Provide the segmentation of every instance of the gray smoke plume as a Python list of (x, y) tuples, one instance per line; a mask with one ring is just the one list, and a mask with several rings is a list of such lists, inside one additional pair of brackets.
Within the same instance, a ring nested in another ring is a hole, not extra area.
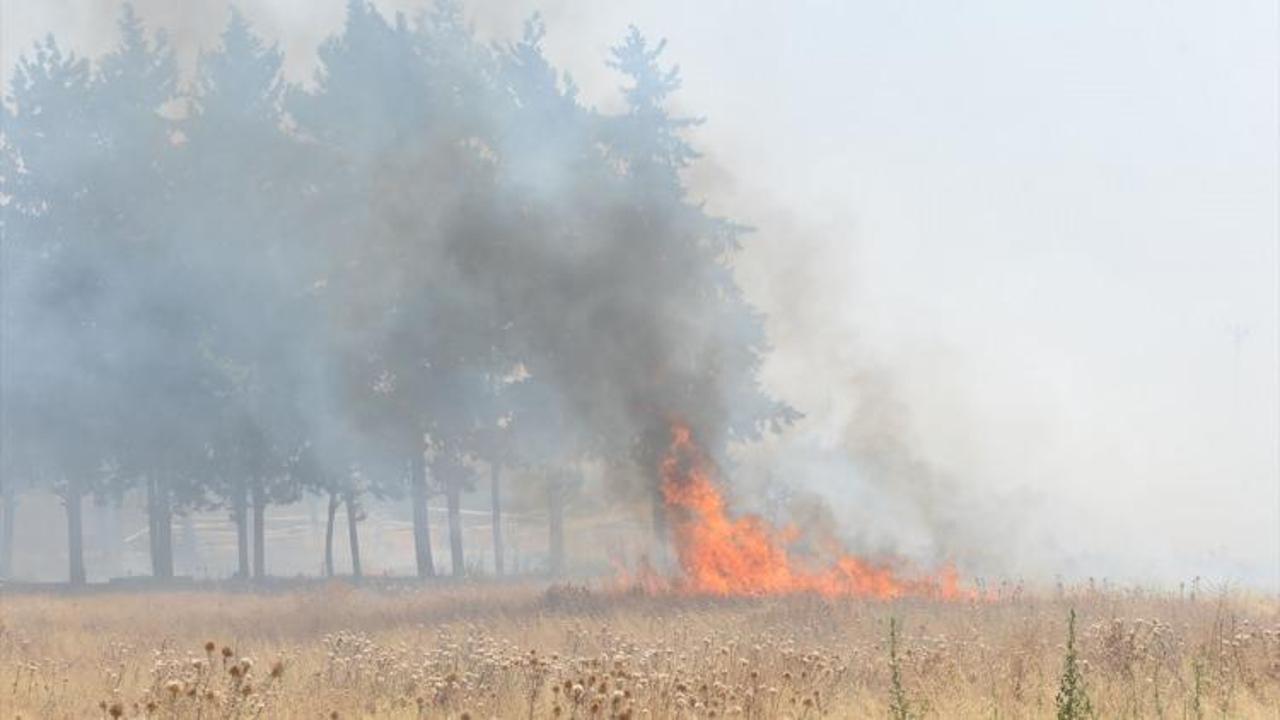
[[(317, 333), (351, 347), (376, 347), (423, 324), (445, 328), (459, 356), (426, 375), (441, 407), (464, 406), (464, 386), (527, 373), (548, 436), (529, 440), (648, 437), (649, 462), (671, 413), (699, 426), (712, 446), (750, 438), (754, 420), (771, 411), (716, 368), (751, 366), (751, 358), (721, 356), (727, 346), (760, 349), (762, 387), (807, 416), (780, 437), (733, 445), (736, 497), (743, 508), (768, 509), (775, 485), (827, 498), (830, 517), (855, 548), (955, 560), (976, 572), (1176, 578), (1220, 569), (1234, 577), (1275, 582), (1276, 417), (1274, 8), (1256, 5), (1210, 16), (1188, 6), (1152, 19), (1149, 9), (1085, 3), (1066, 11), (1015, 12), (993, 5), (927, 14), (848, 4), (760, 5), (549, 2), (544, 50), (561, 96), (570, 88), (558, 70), (573, 71), (583, 112), (521, 106), (519, 126), (486, 129), (496, 166), (442, 160), (434, 145), (398, 149), (352, 173), (364, 213), (344, 244), (328, 233), (299, 279), (319, 298), (355, 297), (349, 313)], [(619, 75), (603, 63), (629, 21), (672, 39), (669, 62), (682, 61), (688, 84), (671, 98), (672, 115), (707, 113), (709, 122), (682, 131), (706, 155), (680, 173), (709, 211), (754, 225), (742, 248), (690, 272), (689, 257), (638, 253), (654, 237), (716, 236), (653, 195), (641, 202), (553, 159), (596, 152), (595, 114), (622, 116), (627, 105)], [(304, 347), (286, 366), (308, 366), (296, 392), (317, 436), (356, 437), (380, 447), (387, 429), (375, 415), (352, 410), (351, 392), (383, 377), (411, 381), (388, 359)], [(3, 4), (5, 83), (18, 56), (48, 30), (90, 58), (114, 47), (120, 3), (59, 0)], [(237, 4), (257, 32), (281, 45), (284, 77), (314, 91), (321, 43), (343, 28), (343, 2), (247, 1)], [(135, 4), (149, 26), (166, 28), (188, 83), (201, 50), (215, 46), (230, 13), (223, 0), (177, 3), (146, 0)], [(484, 42), (513, 43), (536, 3), (474, 1), (463, 12)], [(722, 316), (739, 298), (710, 302), (697, 287), (725, 288), (727, 272), (765, 315), (768, 341)], [(357, 283), (341, 289), (329, 273), (372, 245), (391, 249)], [(391, 27), (398, 11), (413, 28), (428, 2), (376, 2)], [(318, 202), (307, 211), (320, 227), (352, 222), (352, 214)], [(69, 379), (80, 370), (50, 337), (50, 374)], [(420, 284), (436, 288), (439, 306), (398, 300)], [(518, 349), (528, 366), (486, 354), (496, 344)], [(254, 336), (266, 320), (235, 312), (243, 336)], [(263, 266), (255, 284), (268, 285), (274, 269)], [(493, 206), (480, 199), (503, 196), (520, 202)], [(1151, 27), (1138, 41), (1121, 27)], [(449, 307), (473, 309), (464, 322)]]

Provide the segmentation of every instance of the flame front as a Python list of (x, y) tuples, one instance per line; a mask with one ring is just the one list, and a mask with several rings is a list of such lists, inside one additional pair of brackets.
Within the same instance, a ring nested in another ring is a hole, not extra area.
[(731, 517), (715, 477), (714, 465), (694, 442), (689, 427), (675, 423), (669, 448), (661, 464), (662, 493), (671, 522), (674, 544), (682, 573), (681, 588), (692, 593), (720, 595), (753, 595), (814, 593), (829, 597), (866, 597), (884, 599), (908, 596), (921, 596), (948, 599), (968, 599), (977, 595), (961, 587), (956, 572), (949, 565), (934, 576), (916, 579), (900, 577), (891, 566), (872, 563), (840, 551), (822, 567), (810, 567), (788, 554), (787, 547), (799, 533), (776, 529), (757, 516)]

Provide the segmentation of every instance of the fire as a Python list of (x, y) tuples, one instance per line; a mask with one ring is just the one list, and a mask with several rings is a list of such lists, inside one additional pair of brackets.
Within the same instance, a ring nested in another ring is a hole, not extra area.
[(814, 593), (827, 597), (864, 597), (882, 599), (917, 596), (947, 599), (970, 599), (977, 594), (962, 588), (954, 568), (947, 566), (933, 577), (903, 578), (890, 566), (867, 561), (838, 549), (822, 568), (792, 557), (786, 548), (800, 536), (796, 529), (776, 529), (757, 516), (731, 517), (714, 472), (714, 465), (694, 442), (689, 427), (675, 423), (669, 448), (661, 464), (662, 493), (671, 521), (673, 539), (682, 576), (678, 586), (687, 592), (725, 596)]

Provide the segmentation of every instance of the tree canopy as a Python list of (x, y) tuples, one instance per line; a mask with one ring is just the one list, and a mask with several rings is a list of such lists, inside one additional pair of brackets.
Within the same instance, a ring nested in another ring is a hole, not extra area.
[(568, 462), (584, 457), (650, 461), (661, 430), (675, 419), (690, 425), (713, 453), (792, 419), (795, 412), (766, 396), (756, 377), (766, 347), (761, 318), (734, 281), (731, 260), (748, 228), (710, 213), (688, 193), (680, 173), (698, 157), (683, 132), (699, 121), (668, 110), (680, 74), (664, 62), (664, 47), (631, 28), (607, 59), (623, 78), (624, 109), (607, 114), (585, 104), (572, 80), (546, 60), (542, 19), (530, 17), (519, 40), (494, 45), (478, 41), (452, 2), (415, 17), (386, 17), (365, 0), (350, 0), (343, 30), (323, 42), (313, 83), (290, 86), (281, 75), (282, 55), (233, 10), (217, 47), (201, 52), (192, 83), (181, 84), (170, 46), (126, 5), (116, 49), (93, 61), (68, 53), (51, 37), (24, 54), (10, 81), (0, 142), (0, 190), (4, 251), (4, 475), (100, 495), (145, 484), (162, 524), (173, 510), (226, 503), (243, 520), (247, 503), (287, 502), (301, 492), (447, 495), (473, 482), (475, 463)]

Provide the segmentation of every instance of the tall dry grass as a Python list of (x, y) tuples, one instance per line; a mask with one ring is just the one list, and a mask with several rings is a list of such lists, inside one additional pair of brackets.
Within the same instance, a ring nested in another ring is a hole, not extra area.
[[(332, 585), (322, 589), (262, 594), (205, 591), (0, 596), (0, 717), (315, 718), (327, 717), (468, 718), (954, 717), (1011, 718), (1056, 717), (1070, 607), (1078, 612), (1075, 664), (1094, 715), (1107, 718), (1274, 718), (1280, 703), (1280, 600), (1239, 593), (1188, 598), (1136, 591), (1074, 591), (1039, 598), (1014, 592), (997, 601), (973, 603), (830, 601), (807, 597), (719, 600), (591, 592), (580, 589), (474, 585), (394, 591)], [(897, 620), (891, 660), (889, 630), (891, 617)]]

